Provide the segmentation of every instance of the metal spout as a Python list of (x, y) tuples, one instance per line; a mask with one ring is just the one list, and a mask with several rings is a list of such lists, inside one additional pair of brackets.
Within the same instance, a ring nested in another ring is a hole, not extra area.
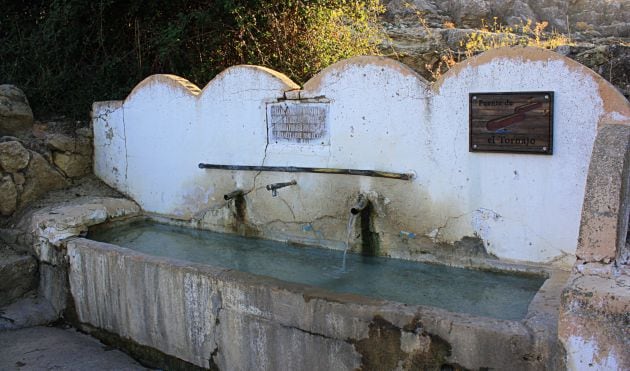
[(359, 214), (362, 210), (366, 208), (368, 204), (368, 198), (363, 194), (359, 194), (359, 196), (356, 203), (351, 207), (350, 211), (352, 215), (355, 215)]
[(291, 185), (295, 185), (297, 184), (296, 180), (293, 180), (289, 182), (276, 183), (270, 184), (266, 186), (266, 189), (272, 192), (272, 197), (276, 197), (277, 195), (277, 189), (283, 188)]
[(227, 201), (243, 195), (243, 190), (238, 189), (224, 195), (224, 200), (226, 200)]

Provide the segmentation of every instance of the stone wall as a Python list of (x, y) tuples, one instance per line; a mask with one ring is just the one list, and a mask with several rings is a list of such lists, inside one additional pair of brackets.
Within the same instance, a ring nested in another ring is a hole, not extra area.
[[(503, 259), (571, 266), (575, 255), (587, 172), (597, 128), (604, 122), (627, 123), (630, 113), (628, 102), (612, 86), (588, 69), (555, 53), (529, 47), (493, 50), (458, 65), (432, 86), (404, 65), (382, 58), (355, 58), (329, 67), (304, 85), (303, 91), (279, 73), (257, 67), (240, 66), (227, 69), (201, 91), (180, 78), (162, 75), (150, 77), (137, 86), (124, 102), (107, 102), (94, 104), (95, 171), (105, 182), (132, 197), (144, 210), (194, 222), (199, 227), (223, 231), (244, 231), (274, 239), (298, 241), (341, 248), (346, 237), (348, 211), (360, 192), (366, 195), (373, 205), (369, 229), (381, 247), (380, 254), (411, 259), (469, 258), (465, 241), (481, 241), (473, 250)], [(553, 91), (555, 95), (554, 118), (554, 155), (548, 156), (522, 154), (470, 153), (468, 146), (468, 93), (495, 91)], [(327, 137), (296, 143), (273, 139), (268, 131), (270, 105), (285, 107), (289, 104), (326, 107)], [(196, 164), (289, 166), (370, 170), (416, 174), (411, 181), (358, 176), (298, 173), (215, 170), (199, 170)], [(236, 189), (244, 190), (241, 214), (222, 196)], [(280, 189), (276, 198), (265, 189), (266, 184), (296, 180), (298, 185)], [(360, 225), (356, 222), (350, 243), (356, 249), (360, 249)]]
[[(507, 1), (481, 0), (435, 1), (429, 0), (384, 0), (387, 10), (382, 17), (387, 38), (382, 47), (383, 52), (408, 65), (426, 78), (431, 79), (446, 68), (443, 57), (451, 56), (456, 62), (466, 58), (466, 44), (473, 33), (479, 34), (483, 22), (492, 29), (495, 22), (503, 27), (514, 26), (513, 36), (523, 42), (526, 35), (531, 41), (534, 37), (532, 31), (524, 34), (518, 32), (527, 21), (532, 21), (531, 28), (535, 27), (537, 22), (549, 22), (541, 38), (553, 37), (553, 33), (560, 33), (569, 40), (556, 47), (556, 51), (592, 69), (622, 91), (626, 97), (630, 96), (630, 26), (629, 20), (630, 4), (626, 1), (571, 1), (511, 0)], [(484, 32), (485, 45), (491, 45), (493, 40), (502, 40), (505, 36)]]
[(0, 218), (5, 219), (38, 199), (47, 192), (70, 186), (74, 180), (92, 173), (92, 146), (91, 131), (79, 128), (75, 133), (63, 133), (46, 130), (46, 124), (35, 122), (27, 99), (19, 88), (11, 85), (0, 85)]
[[(45, 283), (50, 271), (46, 265), (39, 264), (31, 247), (23, 242), (32, 238), (30, 234), (16, 226), (20, 221), (20, 217), (31, 206), (38, 204), (43, 196), (52, 191), (61, 191), (77, 182), (83, 177), (92, 173), (92, 146), (91, 131), (84, 128), (73, 131), (67, 130), (70, 125), (53, 122), (44, 123), (34, 120), (27, 98), (19, 88), (11, 85), (0, 85), (0, 305), (5, 314), (0, 321), (0, 330), (16, 328), (29, 324), (42, 324), (57, 318), (42, 313), (51, 311), (33, 309), (47, 305), (38, 299), (30, 298), (37, 290), (40, 277)], [(19, 302), (33, 304), (27, 309), (21, 308)], [(62, 198), (71, 199), (77, 196), (73, 194)], [(15, 306), (5, 307), (13, 302)], [(60, 132), (59, 127), (67, 128)], [(37, 312), (43, 315), (32, 315)], [(21, 301), (26, 296), (30, 297)]]
[(630, 4), (626, 1), (594, 0), (595, 1), (573, 0), (451, 0), (446, 1), (430, 0), (382, 0), (388, 11), (388, 17), (415, 17), (418, 10), (433, 22), (441, 22), (450, 21), (462, 28), (472, 28), (481, 26), (481, 20), (492, 21), (493, 17), (497, 17), (503, 23), (509, 25), (517, 25), (528, 20), (535, 22), (548, 21), (552, 28), (563, 33), (588, 31), (604, 36), (630, 37)]

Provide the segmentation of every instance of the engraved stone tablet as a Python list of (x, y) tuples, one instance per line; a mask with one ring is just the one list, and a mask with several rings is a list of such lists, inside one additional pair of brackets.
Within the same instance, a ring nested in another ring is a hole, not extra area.
[(517, 92), (513, 93), (469, 93), (469, 151), (474, 152), (478, 151), (546, 154), (551, 155), (553, 140), (552, 134), (553, 120), (553, 92)]
[(328, 125), (328, 103), (314, 103), (285, 102), (281, 103), (267, 104), (268, 143), (275, 143), (300, 144), (317, 145), (330, 145)]

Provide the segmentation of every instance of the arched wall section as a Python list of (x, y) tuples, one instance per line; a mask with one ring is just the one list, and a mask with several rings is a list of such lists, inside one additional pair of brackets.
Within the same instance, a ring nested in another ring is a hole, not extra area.
[[(146, 211), (199, 221), (204, 228), (229, 231), (235, 221), (230, 204), (224, 201), (222, 195), (238, 188), (245, 191), (247, 224), (262, 236), (340, 247), (346, 235), (348, 209), (359, 193), (367, 193), (375, 206), (372, 227), (380, 240), (382, 254), (413, 259), (427, 252), (440, 254), (439, 242), (456, 243), (468, 237), (482, 240), (486, 252), (504, 259), (570, 265), (576, 249), (588, 167), (597, 130), (602, 120), (627, 125), (630, 118), (628, 102), (601, 78), (583, 66), (552, 52), (528, 48), (508, 48), (485, 53), (454, 68), (432, 86), (401, 63), (378, 57), (357, 57), (332, 65), (306, 83), (302, 90), (284, 76), (269, 70), (251, 66), (232, 67), (215, 78), (200, 92), (180, 80), (169, 82), (170, 77), (148, 78), (123, 103), (96, 103), (94, 107), (95, 152), (95, 173), (107, 182), (135, 199)], [(468, 94), (475, 92), (520, 92), (525, 91), (554, 91), (554, 155), (468, 152)], [(372, 170), (416, 174), (411, 181), (349, 175), (215, 170), (198, 170), (197, 163)], [(280, 189), (276, 198), (263, 188), (266, 184), (296, 180), (298, 185)], [(302, 132), (308, 126), (308, 138), (297, 140), (292, 131)]]

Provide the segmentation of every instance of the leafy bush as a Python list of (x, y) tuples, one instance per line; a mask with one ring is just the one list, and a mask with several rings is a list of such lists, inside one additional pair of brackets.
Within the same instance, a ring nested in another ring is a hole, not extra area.
[(382, 37), (376, 19), (383, 9), (378, 0), (353, 1), (349, 0), (156, 0), (101, 0), (93, 1), (71, 0), (0, 0), (0, 83), (16, 84), (25, 91), (37, 116), (60, 114), (79, 119), (86, 118), (93, 101), (124, 98), (141, 79), (153, 73), (171, 73), (181, 75), (202, 86), (223, 69), (235, 64), (258, 64), (280, 71), (300, 83), (324, 67), (341, 59), (360, 54), (375, 54)]

